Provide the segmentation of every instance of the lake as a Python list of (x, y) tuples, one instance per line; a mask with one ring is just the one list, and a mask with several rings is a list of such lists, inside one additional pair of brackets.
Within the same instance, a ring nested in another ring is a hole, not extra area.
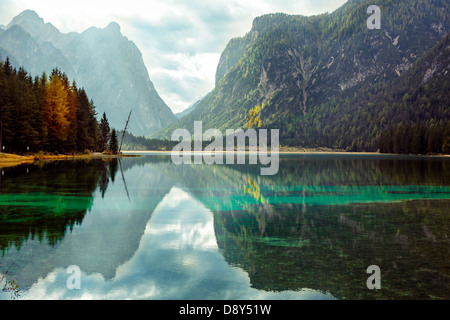
[[(282, 155), (278, 175), (261, 177), (259, 165), (174, 165), (169, 155), (157, 153), (119, 160), (63, 161), (20, 166), (0, 169), (0, 272), (7, 273), (8, 281), (16, 280), (21, 293), (17, 299), (227, 299), (296, 299), (450, 299), (450, 159), (383, 155), (317, 154)], [(381, 289), (369, 290), (367, 267), (379, 266)], [(70, 266), (78, 268), (78, 289), (68, 285), (73, 278)], [(0, 292), (1, 299), (14, 299), (10, 292)]]

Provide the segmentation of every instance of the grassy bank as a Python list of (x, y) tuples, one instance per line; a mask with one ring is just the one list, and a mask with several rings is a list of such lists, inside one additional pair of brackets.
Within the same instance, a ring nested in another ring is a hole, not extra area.
[(27, 155), (20, 155), (4, 153), (0, 153), (0, 168), (14, 166), (22, 164), (29, 164), (33, 163), (37, 161), (54, 161), (67, 160), (90, 159), (106, 159), (115, 158), (130, 157), (134, 157), (137, 155), (126, 154), (116, 155), (112, 155), (100, 153), (81, 154), (67, 155), (59, 155), (40, 153), (33, 154)]

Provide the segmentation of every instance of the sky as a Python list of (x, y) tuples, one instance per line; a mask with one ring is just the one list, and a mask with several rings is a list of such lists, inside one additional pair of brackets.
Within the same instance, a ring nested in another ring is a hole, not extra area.
[(281, 12), (289, 14), (312, 15), (333, 11), (344, 4), (347, 0), (172, 0), (129, 0), (125, 1), (107, 0), (82, 0), (72, 1), (50, 0), (0, 0), (0, 24), (6, 25), (17, 15), (27, 9), (34, 10), (46, 22), (50, 22), (62, 32), (82, 32), (92, 26), (103, 28), (113, 21), (120, 25), (122, 34), (135, 43), (141, 52), (153, 84), (161, 97), (174, 113), (181, 112), (203, 97), (214, 88), (216, 68), (223, 50), (232, 38), (241, 37), (251, 30), (253, 19), (264, 14)]

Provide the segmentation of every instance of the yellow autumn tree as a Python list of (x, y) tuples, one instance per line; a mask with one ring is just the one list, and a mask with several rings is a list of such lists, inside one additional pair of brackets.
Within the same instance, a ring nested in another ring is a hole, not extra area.
[(250, 176), (248, 179), (248, 188), (245, 184), (243, 188), (245, 194), (251, 194), (256, 200), (261, 202), (263, 204), (267, 203), (266, 202), (266, 200), (262, 197), (260, 188), (256, 180), (253, 180), (253, 182)]
[(46, 122), (47, 122), (49, 142), (54, 143), (56, 145), (61, 144), (57, 142), (65, 141), (67, 137), (73, 115), (71, 113), (73, 112), (71, 106), (70, 88), (66, 88), (58, 73), (54, 72), (48, 83), (46, 88), (45, 103)]
[(252, 126), (257, 126), (259, 129), (262, 125), (262, 121), (260, 115), (261, 111), (264, 109), (265, 105), (263, 103), (261, 106), (257, 105), (253, 108), (249, 110), (249, 115), (248, 113), (247, 121), (245, 125), (245, 128), (250, 129), (254, 127)]

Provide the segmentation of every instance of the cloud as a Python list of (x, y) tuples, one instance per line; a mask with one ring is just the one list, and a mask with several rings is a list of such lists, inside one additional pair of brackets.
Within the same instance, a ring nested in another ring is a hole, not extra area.
[(347, 1), (343, 0), (280, 0), (275, 2), (268, 0), (232, 0), (228, 1), (214, 0), (182, 0), (148, 1), (130, 0), (126, 2), (113, 0), (105, 1), (80, 0), (73, 2), (64, 2), (57, 0), (1, 0), (0, 5), (0, 24), (8, 24), (14, 16), (26, 9), (35, 10), (46, 22), (50, 22), (63, 32), (81, 32), (92, 26), (103, 28), (112, 20), (120, 24), (122, 33), (135, 43), (141, 51), (151, 78), (160, 95), (174, 112), (180, 112), (213, 89), (216, 69), (221, 53), (231, 38), (245, 35), (250, 29), (254, 18), (263, 14), (278, 12), (293, 14), (312, 15), (334, 10)]

